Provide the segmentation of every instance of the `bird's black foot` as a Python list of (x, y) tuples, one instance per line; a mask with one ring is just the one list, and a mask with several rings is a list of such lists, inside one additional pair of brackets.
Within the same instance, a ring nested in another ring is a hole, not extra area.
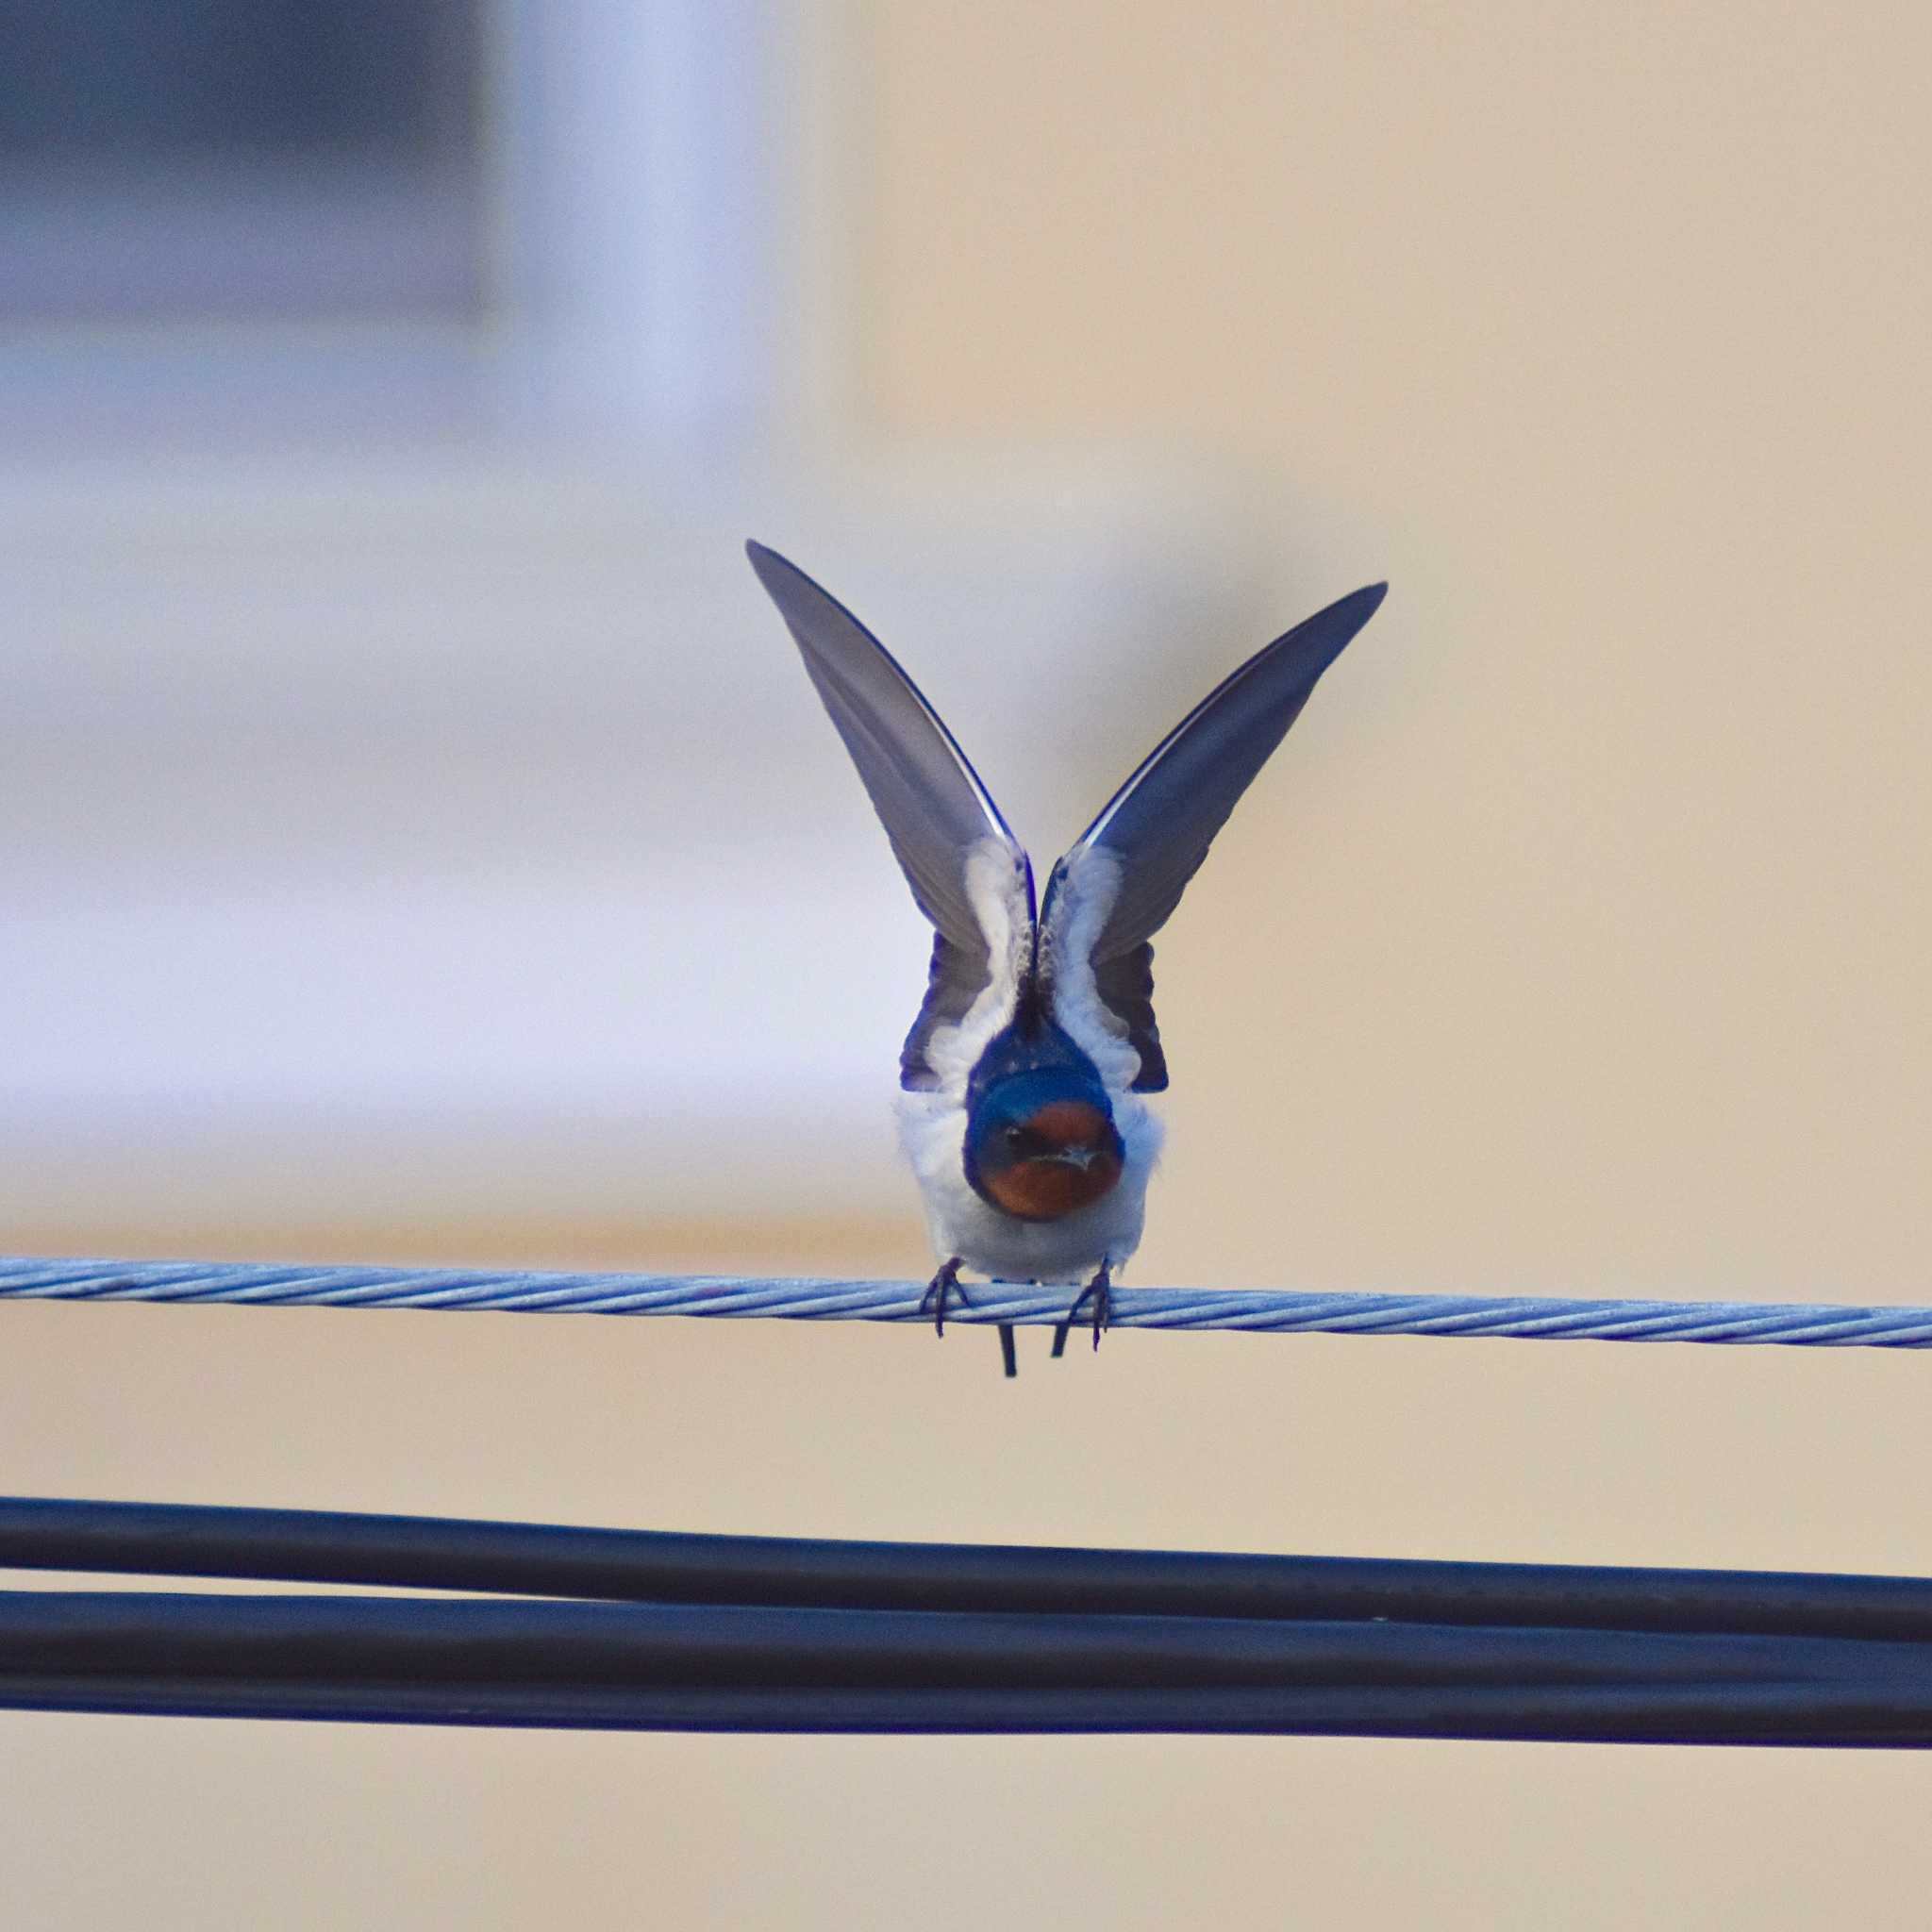
[(967, 1306), (967, 1298), (958, 1282), (958, 1273), (964, 1258), (955, 1255), (942, 1263), (928, 1285), (920, 1306), (920, 1315), (933, 1314), (936, 1335), (943, 1336), (945, 1317), (950, 1298), (957, 1296), (960, 1306)]
[(1056, 1326), (1052, 1355), (1055, 1359), (1062, 1356), (1071, 1330), (1078, 1319), (1083, 1307), (1091, 1301), (1092, 1305), (1092, 1345), (1097, 1351), (1102, 1332), (1108, 1324), (1111, 1315), (1110, 1265), (1103, 1261), (1096, 1274), (1074, 1301), (1064, 1320)]
[[(937, 1335), (943, 1337), (945, 1316), (949, 1302), (956, 1297), (960, 1307), (971, 1306), (958, 1280), (958, 1270), (963, 1264), (963, 1258), (956, 1256), (948, 1258), (939, 1269), (927, 1288), (920, 1305), (920, 1315), (932, 1314)], [(1010, 1379), (1017, 1375), (1017, 1366), (1013, 1326), (1009, 1324), (997, 1324), (1005, 1376)]]

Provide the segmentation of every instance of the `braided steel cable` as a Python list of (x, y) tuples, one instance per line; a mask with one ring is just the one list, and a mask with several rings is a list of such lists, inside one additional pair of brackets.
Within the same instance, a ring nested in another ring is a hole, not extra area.
[[(925, 1283), (903, 1281), (205, 1262), (0, 1257), (0, 1299), (100, 1301), (823, 1320), (920, 1321)], [(1907, 1348), (1932, 1347), (1932, 1307), (1587, 1298), (1116, 1288), (1112, 1292), (1112, 1326), (1137, 1328)], [(1064, 1321), (1071, 1291), (996, 1282), (971, 1287), (969, 1303), (949, 1307), (948, 1320), (964, 1324), (1057, 1325)]]

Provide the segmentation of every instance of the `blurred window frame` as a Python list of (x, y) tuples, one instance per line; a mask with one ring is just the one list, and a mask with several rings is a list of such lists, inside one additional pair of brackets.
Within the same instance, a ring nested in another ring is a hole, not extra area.
[[(622, 430), (678, 437), (762, 425), (778, 397), (777, 273), (780, 101), (774, 0), (478, 0), (485, 36), (474, 298), (370, 307), (287, 304), (269, 313), (84, 313), (0, 321), (0, 432), (18, 441), (87, 445), (154, 434), (271, 437), (286, 434)], [(138, 215), (143, 184), (133, 178), (96, 191), (105, 231)], [(236, 207), (239, 222), (274, 222), (273, 192)]]

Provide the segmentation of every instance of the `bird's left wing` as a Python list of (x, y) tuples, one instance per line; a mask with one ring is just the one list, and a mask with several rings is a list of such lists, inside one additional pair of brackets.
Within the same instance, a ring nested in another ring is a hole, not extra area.
[(1138, 1091), (1160, 1091), (1169, 1083), (1152, 1008), (1152, 936), (1165, 923), (1234, 807), (1298, 716), (1320, 677), (1380, 606), (1387, 586), (1374, 584), (1339, 600), (1256, 654), (1195, 708), (1137, 768), (1050, 874), (1041, 917), (1040, 969), (1059, 1018), (1091, 1053), (1095, 1034), (1124, 1041), (1140, 1058), (1130, 1085)]
[(908, 1088), (934, 1087), (941, 1076), (929, 1058), (934, 1033), (960, 1022), (991, 987), (1006, 985), (1030, 971), (1034, 932), (1033, 879), (1028, 860), (981, 780), (941, 720), (894, 658), (850, 612), (787, 559), (755, 541), (747, 544), (748, 558), (801, 650), (808, 675), (858, 771), (916, 902), (937, 931), (927, 993), (902, 1055), (901, 1080)]

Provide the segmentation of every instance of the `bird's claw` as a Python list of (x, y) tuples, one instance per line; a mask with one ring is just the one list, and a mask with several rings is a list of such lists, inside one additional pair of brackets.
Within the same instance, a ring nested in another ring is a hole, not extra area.
[(943, 1262), (934, 1275), (922, 1299), (919, 1311), (922, 1316), (931, 1314), (934, 1318), (936, 1334), (942, 1338), (949, 1298), (957, 1295), (961, 1306), (967, 1306), (965, 1294), (958, 1282), (958, 1271), (962, 1264), (962, 1257), (954, 1256)]
[(1110, 1265), (1104, 1261), (1092, 1280), (1082, 1290), (1070, 1307), (1064, 1320), (1056, 1325), (1051, 1357), (1058, 1358), (1063, 1355), (1069, 1334), (1079, 1317), (1082, 1307), (1091, 1301), (1092, 1305), (1092, 1346), (1097, 1351), (1103, 1330), (1108, 1325), (1111, 1315)]
[[(963, 1257), (954, 1257), (947, 1259), (935, 1274), (921, 1301), (919, 1314), (934, 1316), (936, 1335), (943, 1337), (945, 1315), (949, 1302), (956, 1296), (960, 1307), (969, 1307), (966, 1295), (958, 1281), (958, 1272), (963, 1263)], [(1017, 1365), (1013, 1326), (1003, 1322), (998, 1327), (1004, 1373), (1008, 1379), (1017, 1375)]]

